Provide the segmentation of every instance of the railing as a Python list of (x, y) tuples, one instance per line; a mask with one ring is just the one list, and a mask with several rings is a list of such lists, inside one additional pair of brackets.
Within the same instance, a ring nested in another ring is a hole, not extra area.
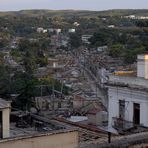
[(122, 119), (120, 118), (115, 117), (111, 118), (113, 119), (113, 126), (115, 129), (122, 130), (126, 130), (131, 128), (135, 126), (136, 126), (133, 122)]

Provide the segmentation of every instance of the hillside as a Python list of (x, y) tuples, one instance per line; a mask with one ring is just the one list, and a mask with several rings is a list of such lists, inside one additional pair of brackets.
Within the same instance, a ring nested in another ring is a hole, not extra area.
[(16, 16), (14, 17), (21, 16), (26, 16), (31, 17), (46, 16), (51, 17), (58, 16), (67, 17), (76, 16), (87, 17), (108, 16), (113, 16), (130, 15), (148, 15), (148, 9), (117, 9), (115, 10), (98, 11), (79, 10), (26, 10), (16, 11), (0, 12), (0, 16)]

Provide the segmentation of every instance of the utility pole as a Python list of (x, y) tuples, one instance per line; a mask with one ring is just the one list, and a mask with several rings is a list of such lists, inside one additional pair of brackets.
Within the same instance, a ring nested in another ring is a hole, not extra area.
[(52, 82), (52, 109), (54, 113), (54, 101), (55, 97), (54, 88), (54, 79)]

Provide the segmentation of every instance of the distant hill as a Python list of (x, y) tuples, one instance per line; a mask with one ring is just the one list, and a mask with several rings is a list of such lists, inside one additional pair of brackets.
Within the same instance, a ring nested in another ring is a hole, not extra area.
[(12, 16), (16, 17), (19, 16), (36, 17), (45, 16), (52, 17), (56, 16), (69, 17), (74, 16), (87, 17), (108, 16), (112, 16), (135, 15), (148, 15), (148, 9), (117, 9), (113, 10), (99, 11), (78, 10), (26, 10), (16, 11), (0, 12), (0, 16)]

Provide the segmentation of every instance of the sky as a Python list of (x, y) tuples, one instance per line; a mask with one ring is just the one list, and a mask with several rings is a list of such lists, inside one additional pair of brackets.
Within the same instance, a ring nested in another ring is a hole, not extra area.
[(118, 9), (148, 9), (148, 0), (0, 0), (0, 11), (12, 11), (28, 9), (53, 9), (57, 10), (66, 9), (87, 10), (99, 10)]

